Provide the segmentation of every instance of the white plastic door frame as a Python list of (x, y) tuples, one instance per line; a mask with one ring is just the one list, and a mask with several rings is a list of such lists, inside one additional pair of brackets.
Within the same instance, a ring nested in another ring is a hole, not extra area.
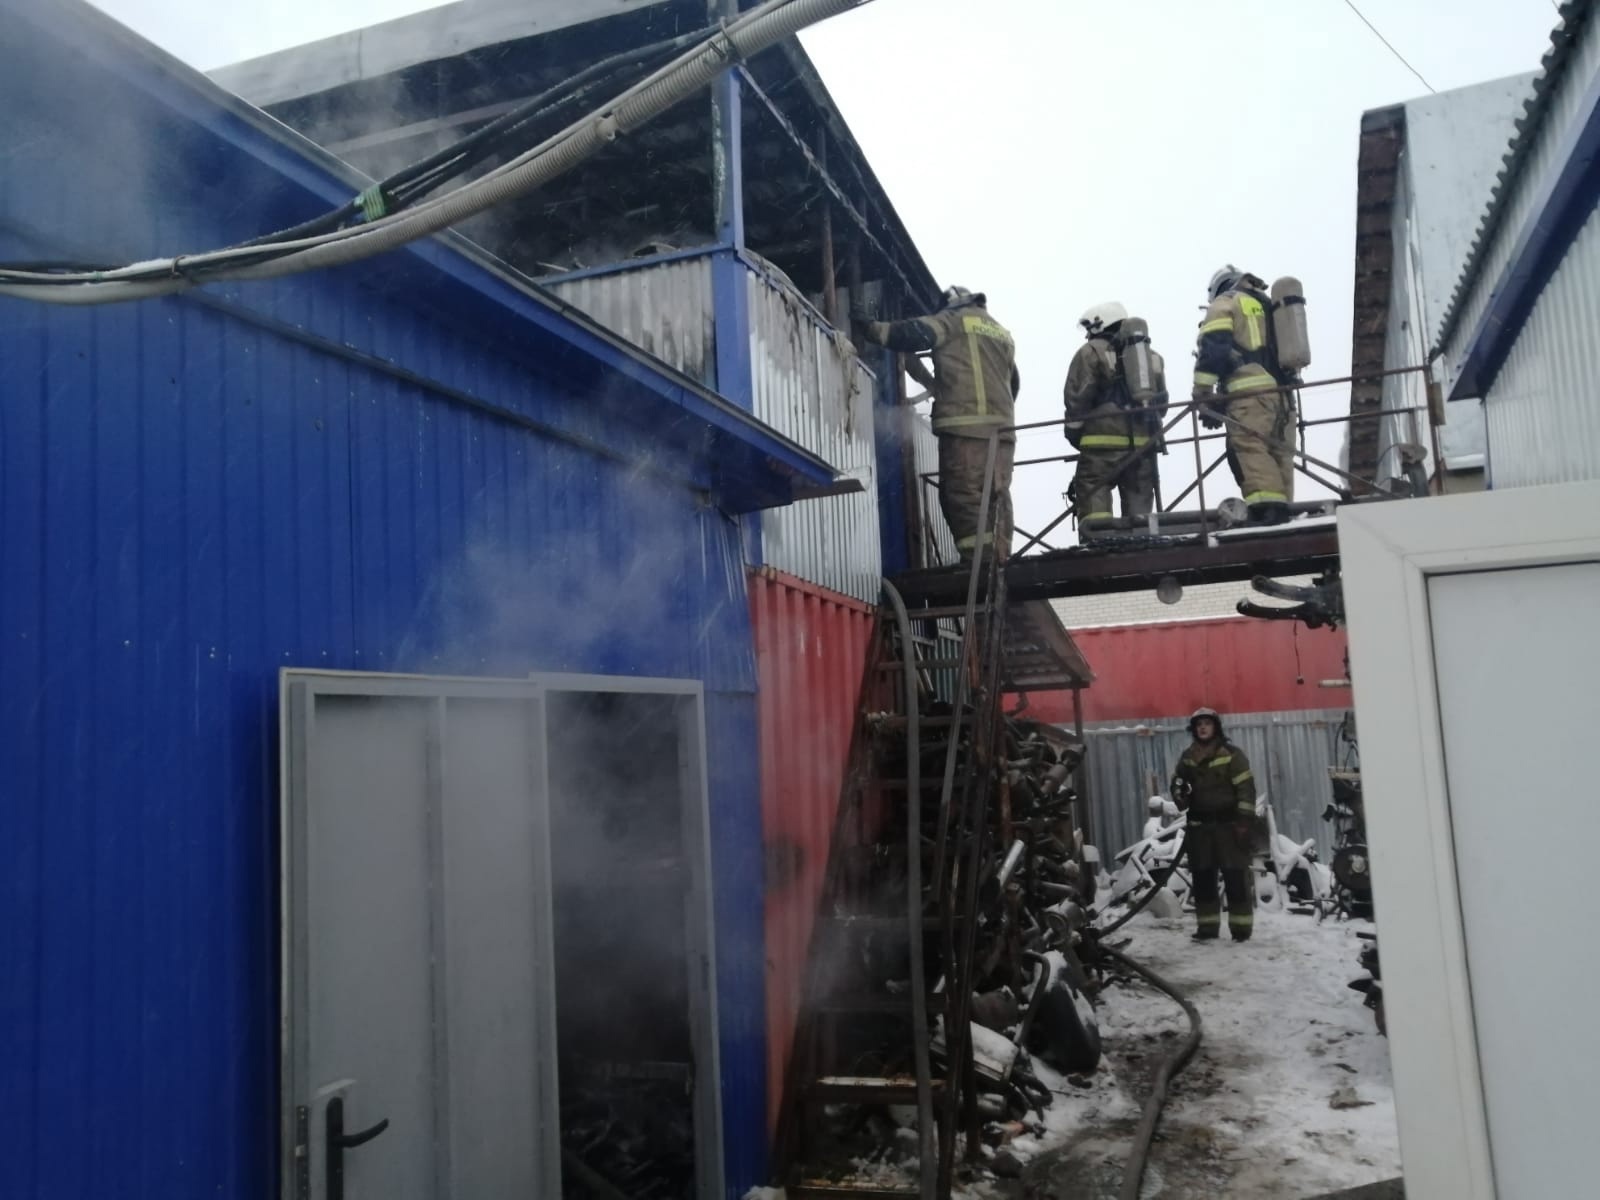
[(1600, 484), (1585, 483), (1402, 502), (1344, 506), (1338, 524), (1356, 709), (1359, 719), (1370, 850), (1379, 915), (1387, 1021), (1407, 1193), (1414, 1200), (1494, 1200), (1496, 1194), (1460, 902), (1431, 631), (1429, 576), (1600, 561)]

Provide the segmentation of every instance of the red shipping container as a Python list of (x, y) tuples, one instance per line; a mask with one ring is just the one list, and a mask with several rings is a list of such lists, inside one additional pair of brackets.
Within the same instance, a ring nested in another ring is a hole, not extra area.
[[(1346, 637), (1342, 630), (1308, 630), (1297, 623), (1238, 617), (1076, 630), (1072, 636), (1095, 672), (1095, 683), (1083, 692), (1085, 722), (1180, 716), (1204, 705), (1225, 713), (1273, 712), (1348, 707), (1350, 690), (1319, 687), (1323, 681), (1345, 678)], [(1034, 694), (1028, 716), (1069, 725), (1074, 717), (1070, 692)]]
[(769, 1129), (776, 1123), (799, 1011), (812, 931), (825, 877), (835, 821), (847, 767), (862, 678), (874, 623), (873, 607), (765, 567), (750, 576), (750, 597), (757, 664), (763, 824), (766, 849), (765, 922), (769, 1099)]

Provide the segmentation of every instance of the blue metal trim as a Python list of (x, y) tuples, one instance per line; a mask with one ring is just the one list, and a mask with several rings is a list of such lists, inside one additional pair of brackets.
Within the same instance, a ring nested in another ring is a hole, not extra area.
[(714, 255), (711, 268), (715, 334), (716, 379), (718, 392), (749, 414), (754, 410), (751, 334), (747, 272), (736, 251), (725, 247)]
[(539, 277), (536, 282), (542, 287), (622, 274), (641, 269), (712, 256), (720, 247), (712, 244), (654, 254), (589, 268)]
[(1586, 112), (1568, 136), (1557, 159), (1564, 165), (1545, 186), (1517, 239), (1510, 261), (1495, 284), (1487, 307), (1467, 342), (1468, 348), (1449, 399), (1481, 398), (1495, 380), (1528, 317), (1571, 244), (1594, 211), (1600, 196), (1600, 74), (1599, 70), (1591, 80), (1579, 112)]

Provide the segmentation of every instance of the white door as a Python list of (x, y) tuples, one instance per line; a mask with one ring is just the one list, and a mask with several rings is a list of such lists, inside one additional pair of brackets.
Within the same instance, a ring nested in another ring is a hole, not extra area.
[(543, 702), (534, 683), (459, 681), (287, 672), (283, 681), (284, 1040), (283, 1049), (284, 1196), (297, 1200), (437, 1200), (560, 1195), (560, 1173)]
[(1340, 511), (1339, 529), (1389, 1035), (1407, 1195), (1417, 1200), (1529, 1200), (1593, 1194), (1591, 1066), (1600, 1056), (1592, 999), (1600, 983), (1595, 947), (1591, 849), (1600, 839), (1591, 750), (1600, 726), (1600, 625), (1600, 484), (1585, 483), (1394, 503), (1348, 505)]

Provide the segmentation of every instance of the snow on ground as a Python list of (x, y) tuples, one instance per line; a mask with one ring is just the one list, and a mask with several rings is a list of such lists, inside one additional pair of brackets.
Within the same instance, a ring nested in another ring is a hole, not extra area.
[[(1187, 993), (1201, 1013), (1204, 1035), (1199, 1052), (1173, 1085), (1146, 1177), (1145, 1200), (1187, 1200), (1225, 1194), (1232, 1200), (1304, 1197), (1396, 1177), (1400, 1167), (1387, 1049), (1359, 995), (1345, 985), (1359, 974), (1357, 929), (1371, 928), (1258, 909), (1255, 936), (1249, 943), (1191, 941), (1192, 916), (1174, 921), (1139, 917), (1124, 930), (1127, 953)], [(1107, 1059), (1089, 1091), (1051, 1082), (1060, 1095), (1044, 1137), (1015, 1142), (1019, 1156), (1032, 1159), (1021, 1183), (980, 1185), (971, 1194), (1089, 1200), (1115, 1196), (1133, 1129), (1156, 1070), (1188, 1030), (1185, 1015), (1170, 998), (1136, 980), (1116, 982), (1103, 996), (1098, 1015)], [(1330, 1107), (1335, 1095), (1359, 1108)]]
[[(1174, 1082), (1145, 1178), (1143, 1200), (1296, 1200), (1401, 1175), (1387, 1048), (1360, 996), (1345, 985), (1359, 975), (1357, 931), (1372, 927), (1258, 909), (1254, 939), (1244, 944), (1191, 941), (1192, 916), (1169, 921), (1140, 915), (1114, 939), (1127, 953), (1184, 991), (1201, 1012), (1205, 1037), (1195, 1057)], [(1131, 1138), (1157, 1070), (1187, 1030), (1187, 1019), (1172, 999), (1135, 979), (1117, 979), (1102, 996), (1098, 1015), (1106, 1057), (1095, 1077), (1069, 1082), (1036, 1061), (1034, 1070), (1056, 1095), (1038, 1134), (1030, 1130), (1007, 1148), (1026, 1165), (1021, 1180), (972, 1179), (959, 1194), (967, 1200), (1108, 1200), (1116, 1197)], [(783, 1200), (780, 1192), (763, 1192), (759, 1200)], [(1331, 1107), (1334, 1096), (1360, 1107)], [(894, 1169), (874, 1164), (886, 1182)]]

